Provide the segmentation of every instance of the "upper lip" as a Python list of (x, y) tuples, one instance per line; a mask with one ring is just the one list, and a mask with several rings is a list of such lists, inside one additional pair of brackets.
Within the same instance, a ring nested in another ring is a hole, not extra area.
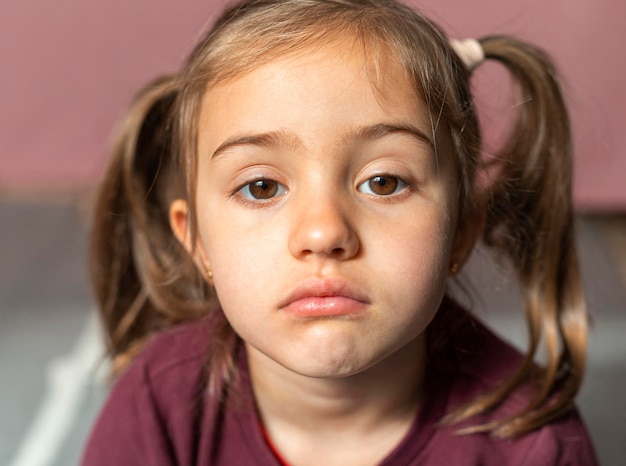
[(279, 308), (283, 308), (299, 300), (309, 298), (338, 297), (343, 297), (366, 303), (370, 302), (365, 293), (345, 279), (335, 278), (317, 279), (319, 278), (312, 278), (304, 281), (297, 286), (287, 297), (281, 304)]

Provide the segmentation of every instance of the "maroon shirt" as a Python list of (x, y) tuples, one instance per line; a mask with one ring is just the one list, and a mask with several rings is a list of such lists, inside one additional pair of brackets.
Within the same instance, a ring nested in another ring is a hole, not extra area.
[[(280, 466), (263, 436), (251, 389), (245, 352), (241, 350), (238, 362), (239, 376), (237, 386), (228, 391), (222, 403), (203, 392), (209, 329), (207, 318), (176, 327), (156, 336), (149, 345), (115, 384), (94, 428), (81, 463), (88, 466), (237, 465)], [(437, 465), (547, 465), (597, 465), (591, 442), (575, 408), (555, 421), (521, 437), (504, 440), (481, 434), (460, 436), (453, 433), (459, 426), (436, 426), (444, 414), (501, 383), (520, 362), (520, 355), (463, 312), (463, 322), (445, 344), (448, 352), (444, 369), (428, 367), (423, 404), (407, 435), (380, 466)], [(515, 392), (492, 413), (472, 419), (472, 423), (505, 417), (525, 407), (531, 388), (525, 387)]]

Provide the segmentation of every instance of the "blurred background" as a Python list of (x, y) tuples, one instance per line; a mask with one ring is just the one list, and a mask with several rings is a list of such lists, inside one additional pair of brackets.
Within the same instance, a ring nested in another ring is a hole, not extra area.
[[(86, 273), (86, 255), (92, 197), (105, 165), (110, 133), (139, 87), (158, 74), (175, 71), (200, 34), (226, 2), (214, 0), (137, 0), (127, 1), (28, 0), (0, 3), (0, 296), (0, 464), (13, 466), (76, 465), (86, 436), (107, 390), (102, 348)], [(575, 202), (584, 279), (594, 323), (590, 346), (588, 376), (578, 401), (603, 465), (626, 465), (626, 275), (626, 132), (622, 128), (626, 103), (626, 58), (622, 50), (626, 35), (621, 23), (626, 15), (626, 2), (615, 0), (474, 0), (416, 0), (411, 2), (441, 25), (450, 35), (461, 38), (505, 32), (538, 44), (553, 56), (562, 74), (576, 134)], [(526, 340), (515, 287), (508, 272), (479, 247), (465, 273), (476, 291), (475, 312), (521, 348)], [(497, 66), (481, 66), (475, 78), (475, 93), (489, 140), (498, 140), (499, 123), (513, 108), (507, 78)]]

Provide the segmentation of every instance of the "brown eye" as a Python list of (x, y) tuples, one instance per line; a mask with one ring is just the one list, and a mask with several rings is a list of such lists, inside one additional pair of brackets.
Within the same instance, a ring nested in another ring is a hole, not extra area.
[(359, 186), (359, 190), (367, 194), (382, 196), (386, 196), (394, 194), (406, 186), (406, 184), (396, 176), (386, 175), (377, 175), (367, 180)]
[(270, 179), (258, 179), (243, 186), (239, 191), (245, 197), (251, 200), (268, 200), (278, 195), (284, 194), (285, 188), (279, 183)]

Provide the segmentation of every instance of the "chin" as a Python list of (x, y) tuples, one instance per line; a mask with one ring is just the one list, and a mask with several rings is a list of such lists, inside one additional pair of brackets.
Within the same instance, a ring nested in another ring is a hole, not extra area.
[(349, 377), (362, 373), (373, 366), (384, 357), (378, 357), (372, 354), (359, 354), (358, 348), (350, 348), (344, 347), (339, 350), (338, 345), (329, 349), (304, 353), (281, 363), (285, 367), (290, 370), (301, 375), (313, 378), (338, 379)]
[(365, 371), (369, 366), (352, 363), (352, 362), (343, 364), (334, 362), (332, 363), (325, 363), (321, 361), (317, 364), (308, 364), (305, 366), (294, 367), (284, 366), (292, 371), (306, 377), (321, 379), (341, 379), (356, 375)]

